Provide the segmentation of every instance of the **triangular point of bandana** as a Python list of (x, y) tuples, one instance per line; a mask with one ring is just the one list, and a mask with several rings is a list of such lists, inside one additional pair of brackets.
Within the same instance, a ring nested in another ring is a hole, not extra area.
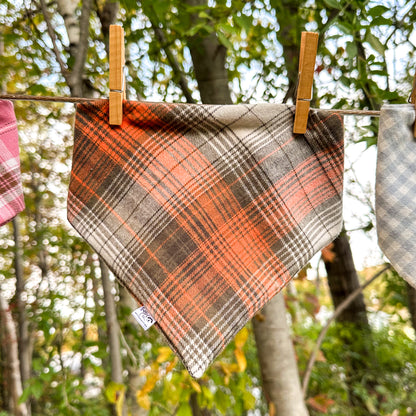
[(68, 220), (107, 263), (117, 278), (146, 309), (193, 377), (200, 377), (215, 358), (246, 323), (305, 266), (313, 255), (332, 241), (341, 230), (342, 217), (343, 157), (343, 121), (337, 113), (311, 110), (306, 135), (293, 135), (294, 106), (268, 104), (224, 106), (129, 102), (124, 105), (122, 127), (108, 126), (108, 102), (103, 100), (77, 106), (73, 162), (68, 201)]

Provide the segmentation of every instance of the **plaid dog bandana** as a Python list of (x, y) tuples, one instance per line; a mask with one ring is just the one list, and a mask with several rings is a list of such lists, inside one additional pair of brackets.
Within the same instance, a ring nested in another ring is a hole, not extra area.
[(20, 175), (20, 164), (17, 125), (13, 105), (10, 101), (0, 100), (0, 227), (9, 221), (24, 209), (23, 193)]
[(400, 275), (408, 281), (412, 286), (416, 288), (416, 176), (415, 172), (416, 156), (416, 140), (413, 134), (413, 125), (415, 121), (415, 109), (413, 104), (390, 105), (382, 106), (380, 117), (380, 125), (378, 138), (376, 180), (376, 216), (378, 240), (380, 248)]
[(212, 361), (250, 318), (287, 284), (315, 253), (332, 241), (341, 230), (343, 171), (343, 121), (337, 114), (311, 110), (308, 131), (304, 136), (292, 136), (294, 107), (270, 104), (228, 106), (124, 102), (122, 127), (110, 127), (108, 123), (108, 102), (103, 100), (77, 106), (73, 160), (68, 202), (68, 220), (103, 258), (119, 280), (148, 311), (192, 376), (200, 377)]

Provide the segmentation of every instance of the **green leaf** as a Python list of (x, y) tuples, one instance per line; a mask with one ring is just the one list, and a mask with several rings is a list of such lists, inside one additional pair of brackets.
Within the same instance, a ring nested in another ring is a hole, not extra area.
[(335, 0), (324, 0), (325, 3), (328, 7), (340, 10), (342, 7), (341, 3), (339, 1)]
[(231, 400), (229, 395), (225, 393), (220, 389), (218, 389), (215, 394), (215, 403), (217, 408), (222, 414), (226, 414), (226, 413), (229, 408), (231, 404)]
[(212, 20), (212, 16), (211, 16), (207, 13), (205, 12), (207, 11), (201, 11), (200, 13), (199, 11), (198, 17), (201, 18), (205, 19)]
[(386, 46), (381, 43), (380, 40), (369, 31), (368, 30), (365, 37), (365, 41), (369, 43), (372, 48), (381, 55), (383, 55), (385, 51), (386, 47)]
[(24, 389), (22, 394), (19, 399), (19, 404), (23, 403), (27, 401), (31, 393), (31, 387), (29, 386)]
[(391, 20), (381, 16), (378, 16), (373, 19), (371, 23), (371, 26), (391, 26), (392, 21)]
[(346, 47), (346, 51), (349, 58), (352, 59), (356, 57), (357, 55), (357, 47), (355, 43), (353, 42), (347, 42)]
[(108, 385), (105, 390), (105, 394), (109, 402), (113, 404), (116, 404), (120, 398), (120, 396), (124, 393), (125, 387), (123, 384), (117, 383), (111, 381)]
[(233, 45), (232, 44), (229, 40), (223, 33), (219, 32), (218, 33), (218, 38), (221, 44), (223, 44), (227, 49), (231, 50), (233, 49)]
[(182, 403), (177, 412), (176, 413), (177, 416), (192, 416), (192, 411), (190, 405), (187, 403)]
[(30, 389), (31, 394), (37, 399), (39, 399), (41, 396), (43, 391), (44, 385), (43, 381), (39, 380), (41, 379), (36, 379)]
[(381, 5), (378, 5), (368, 10), (368, 15), (372, 17), (376, 17), (380, 16), (390, 9), (385, 6)]
[(154, 0), (152, 1), (153, 9), (154, 11), (160, 21), (164, 21), (165, 19), (166, 14), (169, 10), (170, 6), (170, 1), (168, 0)]
[(366, 149), (374, 145), (376, 145), (377, 141), (377, 137), (375, 136), (365, 136), (356, 141), (356, 143), (359, 143), (364, 142), (366, 145)]
[(201, 31), (202, 32), (212, 33), (214, 29), (213, 28), (211, 25), (205, 23), (201, 23), (194, 26), (188, 31), (186, 35), (191, 37), (195, 35), (199, 32)]
[(235, 23), (243, 29), (244, 29), (246, 33), (248, 33), (252, 26), (252, 18), (253, 17), (242, 14), (239, 16), (234, 16), (234, 19)]
[(137, 8), (137, 1), (135, 0), (120, 0), (120, 4), (124, 7), (129, 10), (136, 10)]
[(250, 392), (246, 391), (245, 390), (243, 394), (243, 398), (244, 406), (245, 410), (249, 410), (254, 408), (255, 406), (255, 398)]
[(336, 24), (337, 26), (344, 34), (349, 35), (353, 32), (353, 26), (346, 22), (337, 22)]
[(35, 85), (33, 85), (27, 90), (31, 93), (29, 94), (38, 95), (47, 95), (47, 90), (43, 85), (37, 84)]

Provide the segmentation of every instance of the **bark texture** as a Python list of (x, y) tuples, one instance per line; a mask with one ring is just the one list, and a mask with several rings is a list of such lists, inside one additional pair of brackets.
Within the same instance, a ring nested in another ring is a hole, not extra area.
[(0, 315), (1, 325), (3, 332), (3, 340), (7, 344), (5, 349), (6, 359), (6, 364), (8, 368), (10, 383), (9, 387), (12, 401), (12, 410), (14, 416), (28, 416), (27, 408), (25, 403), (19, 403), (19, 399), (23, 392), (20, 372), (20, 368), (16, 330), (14, 322), (7, 302), (0, 291)]
[(276, 17), (279, 23), (279, 29), (276, 34), (276, 36), (283, 49), (282, 57), (284, 58), (287, 75), (289, 83), (283, 102), (286, 102), (295, 97), (298, 78), (299, 52), (301, 35), (301, 31), (304, 30), (302, 17), (299, 12), (299, 8), (303, 5), (303, 1), (295, 0), (283, 0), (276, 3)]
[(107, 267), (100, 258), (100, 264), (102, 279), (102, 283), (104, 295), (104, 302), (105, 316), (107, 328), (107, 335), (109, 348), (111, 371), (111, 380), (117, 383), (123, 383), (123, 371), (121, 357), (121, 353), (119, 335), (119, 326), (117, 318), (117, 314), (112, 289), (113, 285), (109, 278), (109, 272)]
[[(112, 292), (113, 285), (109, 277), (109, 271), (103, 260), (100, 259), (101, 278), (104, 296), (104, 305), (107, 333), (107, 337), (109, 349), (109, 353), (111, 372), (111, 380), (116, 383), (123, 384), (123, 370), (120, 343), (120, 329), (117, 317), (116, 304), (115, 306), (114, 296)], [(127, 414), (127, 410), (124, 403), (122, 412), (123, 416)], [(116, 414), (115, 407), (112, 412)]]
[(408, 307), (410, 315), (412, 325), (415, 331), (416, 331), (416, 289), (407, 283), (408, 305)]
[[(18, 333), (18, 347), (20, 366), (21, 380), (24, 389), (31, 376), (32, 349), (31, 340), (29, 332), (29, 324), (26, 312), (25, 289), (25, 281), (23, 271), (22, 251), (20, 241), (20, 226), (18, 217), (15, 217), (12, 222), (13, 228), (13, 233), (15, 245), (14, 248), (14, 264), (16, 279), (16, 301), (17, 311)], [(28, 414), (30, 414), (30, 405), (28, 400), (27, 405)]]
[(109, 29), (110, 25), (114, 24), (116, 20), (119, 7), (119, 3), (111, 0), (106, 0), (106, 1), (101, 9), (97, 4), (97, 14), (100, 20), (107, 55), (109, 55)]
[[(330, 291), (335, 309), (355, 290), (361, 286), (357, 275), (348, 238), (344, 231), (334, 240), (332, 250), (335, 255), (333, 261), (325, 261), (325, 267), (327, 272)], [(338, 322), (349, 322), (354, 324), (363, 329), (369, 330), (369, 325), (367, 317), (366, 308), (363, 295), (359, 294), (339, 316), (337, 319)]]
[[(135, 357), (132, 357), (129, 353), (129, 359), (125, 365), (125, 369), (127, 370), (127, 378), (126, 383), (128, 388), (126, 392), (126, 403), (130, 413), (135, 416), (144, 416), (148, 414), (148, 411), (139, 406), (137, 402), (136, 395), (137, 391), (141, 389), (146, 381), (146, 377), (141, 375), (140, 374), (140, 366)], [(127, 307), (131, 312), (137, 308), (137, 302), (122, 285), (119, 289), (120, 298), (119, 304), (125, 308)], [(136, 341), (132, 333), (128, 330), (124, 331), (122, 326), (121, 330), (127, 344), (126, 349), (130, 346), (135, 345)], [(136, 326), (138, 324), (130, 314), (129, 321)]]
[(252, 321), (261, 369), (264, 391), (267, 401), (274, 409), (276, 415), (293, 416), (303, 416), (309, 414), (302, 398), (303, 396), (299, 378), (294, 350), (286, 317), (286, 312), (283, 295), (282, 292), (273, 298), (262, 311), (261, 315), (257, 315)]
[[(373, 389), (376, 384), (376, 380), (370, 379), (361, 379), (365, 368), (374, 368), (376, 365), (376, 359), (372, 342), (371, 331), (367, 317), (363, 294), (361, 292), (342, 312), (337, 318), (337, 322), (350, 325), (351, 329), (344, 332), (340, 332), (339, 336), (346, 347), (345, 362), (346, 384), (348, 388), (349, 400), (353, 406), (369, 410), (369, 414), (374, 414), (360, 394), (355, 390), (354, 385), (358, 380), (365, 385), (368, 390)], [(360, 285), (354, 263), (348, 238), (344, 231), (334, 241), (332, 250), (335, 255), (333, 260), (325, 262), (331, 296), (336, 310), (351, 294), (360, 289)]]
[[(228, 72), (226, 68), (226, 58), (227, 50), (219, 41), (217, 36), (214, 32), (206, 36), (196, 35), (188, 39), (188, 45), (191, 55), (196, 79), (202, 102), (206, 104), (232, 104), (231, 95), (228, 82)], [(185, 0), (189, 6), (207, 6), (207, 0)], [(199, 18), (196, 14), (192, 19), (194, 22)]]
[[(44, 0), (40, 0), (41, 10), (47, 26), (47, 30), (51, 40), (55, 57), (60, 67), (62, 75), (71, 91), (71, 96), (83, 96), (90, 97), (94, 93), (89, 82), (84, 76), (88, 47), (90, 15), (92, 10), (92, 0), (83, 0), (81, 7), (81, 15), (79, 19), (75, 12), (79, 2), (72, 0), (69, 1), (57, 0), (57, 8), (64, 21), (69, 41), (68, 51), (71, 59), (65, 61), (58, 45), (57, 37), (53, 22), (53, 17), (48, 10), (48, 6)], [(73, 64), (68, 63), (73, 62)]]

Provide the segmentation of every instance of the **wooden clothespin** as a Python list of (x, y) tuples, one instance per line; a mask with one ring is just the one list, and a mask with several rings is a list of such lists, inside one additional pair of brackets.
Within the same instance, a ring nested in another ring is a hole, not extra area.
[[(413, 82), (413, 86), (411, 94), (409, 98), (409, 102), (414, 104), (415, 108), (415, 113), (416, 111), (416, 72), (414, 78)], [(414, 128), (414, 136), (416, 139), (416, 121), (415, 119)]]
[(295, 115), (294, 127), (293, 132), (299, 134), (304, 134), (306, 131), (308, 117), (312, 95), (313, 78), (318, 44), (318, 33), (312, 32), (302, 32), (301, 39), (301, 45), (299, 61), (299, 75), (297, 91)]
[(109, 38), (109, 90), (110, 88), (109, 97), (109, 124), (114, 125), (121, 125), (123, 116), (123, 100), (125, 97), (125, 89), (124, 70), (125, 61), (124, 38), (124, 31), (122, 26), (116, 25), (110, 25)]

